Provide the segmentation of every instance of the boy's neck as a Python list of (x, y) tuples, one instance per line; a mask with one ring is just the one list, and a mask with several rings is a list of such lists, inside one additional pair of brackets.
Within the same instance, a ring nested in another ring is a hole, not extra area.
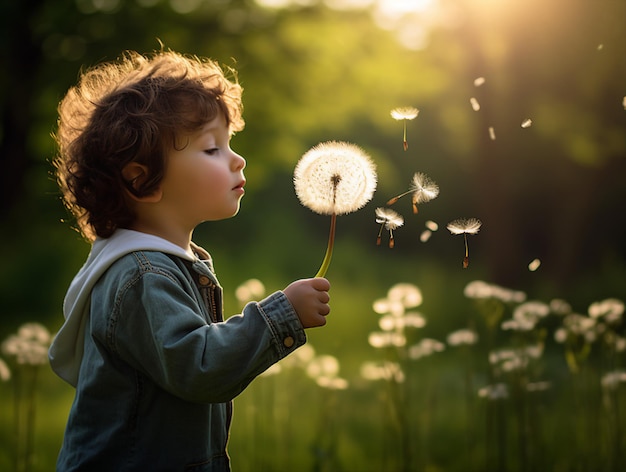
[(128, 229), (159, 237), (168, 241), (184, 249), (186, 252), (191, 253), (191, 242), (192, 232), (181, 231), (171, 227), (157, 227), (139, 222), (137, 222)]

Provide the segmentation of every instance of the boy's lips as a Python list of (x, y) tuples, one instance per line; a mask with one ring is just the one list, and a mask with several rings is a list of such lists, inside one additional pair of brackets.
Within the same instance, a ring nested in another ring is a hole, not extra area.
[(245, 179), (244, 181), (243, 179), (241, 182), (234, 187), (233, 186), (233, 190), (243, 190), (246, 183)]

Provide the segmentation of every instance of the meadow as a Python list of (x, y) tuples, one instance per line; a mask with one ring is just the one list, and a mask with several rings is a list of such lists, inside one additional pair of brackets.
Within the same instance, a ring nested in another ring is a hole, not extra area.
[[(381, 287), (379, 274), (356, 271), (359, 259), (353, 245), (343, 244), (340, 239), (335, 257), (338, 267), (331, 266), (332, 312), (326, 327), (308, 331), (309, 343), (259, 377), (236, 400), (230, 448), (234, 470), (241, 471), (518, 471), (620, 471), (626, 444), (626, 382), (623, 301), (613, 298), (591, 300), (587, 306), (575, 309), (564, 299), (539, 300), (521, 290), (491, 284), (471, 277), (460, 266), (448, 272), (433, 264), (411, 276), (407, 269), (395, 274), (395, 282)], [(57, 378), (37, 355), (45, 354), (47, 328), (28, 323), (2, 343), (2, 358), (12, 374), (0, 384), (0, 443), (0, 470), (52, 471), (74, 390)], [(242, 281), (226, 292), (226, 312), (235, 313), (248, 299), (261, 296), (280, 283), (271, 278)], [(371, 263), (391, 257), (377, 252)], [(343, 271), (353, 277), (338, 276)]]

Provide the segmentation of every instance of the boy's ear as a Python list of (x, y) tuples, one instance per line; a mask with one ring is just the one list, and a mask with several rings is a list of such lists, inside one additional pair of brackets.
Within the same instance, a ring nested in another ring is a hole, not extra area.
[(162, 192), (160, 187), (152, 193), (148, 195), (141, 195), (139, 190), (146, 179), (148, 175), (147, 167), (136, 162), (129, 162), (122, 170), (122, 175), (127, 185), (127, 193), (129, 197), (138, 202), (151, 203), (156, 203), (160, 201), (162, 196)]

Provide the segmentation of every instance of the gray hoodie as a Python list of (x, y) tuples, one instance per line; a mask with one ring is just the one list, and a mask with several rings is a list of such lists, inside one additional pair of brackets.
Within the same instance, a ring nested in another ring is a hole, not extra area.
[[(97, 238), (94, 242), (87, 260), (73, 280), (64, 299), (63, 310), (65, 321), (52, 343), (49, 352), (50, 363), (53, 370), (63, 379), (75, 387), (78, 381), (78, 374), (83, 354), (83, 343), (85, 327), (89, 315), (91, 291), (96, 283), (112, 264), (121, 257), (132, 252), (142, 250), (151, 250), (173, 255), (193, 262), (199, 260), (197, 256), (162, 238), (133, 230), (119, 229), (108, 239)], [(209, 254), (203, 254), (207, 259)]]

